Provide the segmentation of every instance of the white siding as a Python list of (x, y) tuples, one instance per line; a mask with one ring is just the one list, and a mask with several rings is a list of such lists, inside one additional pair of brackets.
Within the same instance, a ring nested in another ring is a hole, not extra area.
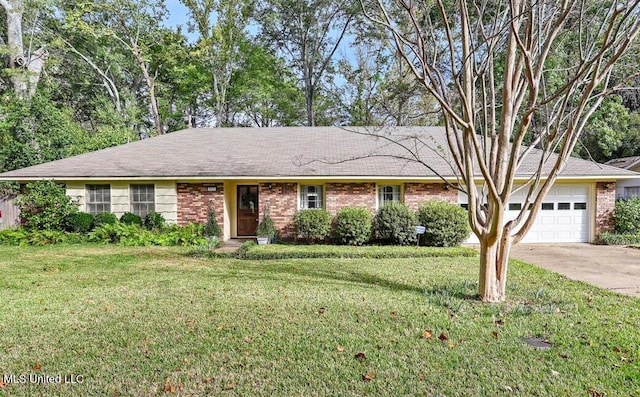
[[(151, 183), (155, 184), (155, 211), (163, 215), (166, 221), (171, 224), (177, 223), (177, 194), (175, 182), (169, 181), (160, 181), (156, 182), (150, 181), (137, 181), (132, 184)], [(111, 211), (119, 218), (126, 212), (131, 212), (130, 193), (130, 182), (116, 181), (118, 182), (103, 182), (111, 184)], [(86, 203), (86, 184), (96, 183), (97, 182), (72, 182), (68, 183), (66, 188), (67, 194), (75, 202), (79, 204), (79, 211), (87, 212)]]
[(622, 198), (626, 198), (625, 195), (625, 187), (635, 187), (640, 186), (640, 178), (635, 178), (637, 179), (626, 179), (617, 181), (616, 186), (616, 199)]
[(164, 181), (160, 182), (155, 182), (155, 208), (157, 212), (163, 215), (167, 223), (172, 224), (177, 223), (177, 195), (176, 184), (173, 182), (167, 182)]

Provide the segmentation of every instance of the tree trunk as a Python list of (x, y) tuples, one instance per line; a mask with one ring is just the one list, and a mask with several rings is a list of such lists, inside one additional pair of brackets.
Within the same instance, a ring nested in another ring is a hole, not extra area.
[(480, 239), (480, 266), (479, 289), (479, 295), (483, 302), (495, 303), (505, 301), (506, 295), (506, 282), (510, 248), (511, 248), (511, 237), (507, 235), (507, 237), (500, 239), (496, 239), (492, 242), (487, 237)]
[(8, 67), (12, 69), (9, 77), (15, 93), (20, 98), (27, 99), (35, 94), (38, 82), (48, 53), (42, 47), (31, 54), (24, 54), (22, 19), (24, 5), (20, 0), (0, 0), (0, 5), (4, 8), (6, 16), (7, 42), (9, 60)]
[(306, 108), (307, 118), (307, 126), (315, 126), (315, 121), (313, 109), (313, 87), (310, 82), (307, 82), (305, 89)]
[(164, 134), (158, 108), (155, 92), (155, 80), (149, 75), (148, 68), (141, 53), (140, 52), (136, 42), (131, 39), (131, 50), (136, 59), (145, 80), (149, 93), (150, 107), (155, 129), (158, 136)]

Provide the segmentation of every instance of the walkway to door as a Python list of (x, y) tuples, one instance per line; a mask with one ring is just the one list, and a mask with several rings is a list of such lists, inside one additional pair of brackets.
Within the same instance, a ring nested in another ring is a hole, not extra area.
[(572, 279), (589, 283), (616, 292), (633, 296), (640, 297), (640, 249), (617, 246), (608, 246), (584, 244), (518, 244), (512, 248), (511, 258), (521, 260), (555, 272), (561, 273)]

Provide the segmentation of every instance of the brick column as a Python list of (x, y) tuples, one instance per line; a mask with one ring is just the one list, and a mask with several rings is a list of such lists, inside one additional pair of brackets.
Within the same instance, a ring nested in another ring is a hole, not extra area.
[[(178, 225), (184, 225), (190, 222), (204, 224), (207, 222), (208, 208), (212, 203), (215, 213), (217, 222), (221, 229), (224, 230), (224, 185), (221, 183), (206, 183), (202, 184), (186, 183), (177, 183), (177, 191)], [(214, 189), (216, 191), (209, 191)]]
[(265, 210), (268, 209), (270, 216), (279, 232), (281, 238), (294, 238), (294, 230), (292, 221), (293, 217), (297, 210), (298, 203), (297, 198), (297, 183), (260, 183), (259, 188), (259, 208), (260, 220), (263, 219)]
[(616, 182), (596, 182), (596, 199), (595, 206), (596, 210), (595, 231), (596, 236), (603, 232), (610, 232), (614, 230), (613, 213), (615, 206)]

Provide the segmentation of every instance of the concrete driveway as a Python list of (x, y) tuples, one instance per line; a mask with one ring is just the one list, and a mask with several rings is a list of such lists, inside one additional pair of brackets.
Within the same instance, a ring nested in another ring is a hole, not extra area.
[(543, 268), (566, 275), (568, 278), (585, 282), (616, 292), (633, 296), (640, 297), (640, 249), (617, 246), (605, 246), (585, 244), (518, 244), (512, 248), (511, 258), (531, 263)]

